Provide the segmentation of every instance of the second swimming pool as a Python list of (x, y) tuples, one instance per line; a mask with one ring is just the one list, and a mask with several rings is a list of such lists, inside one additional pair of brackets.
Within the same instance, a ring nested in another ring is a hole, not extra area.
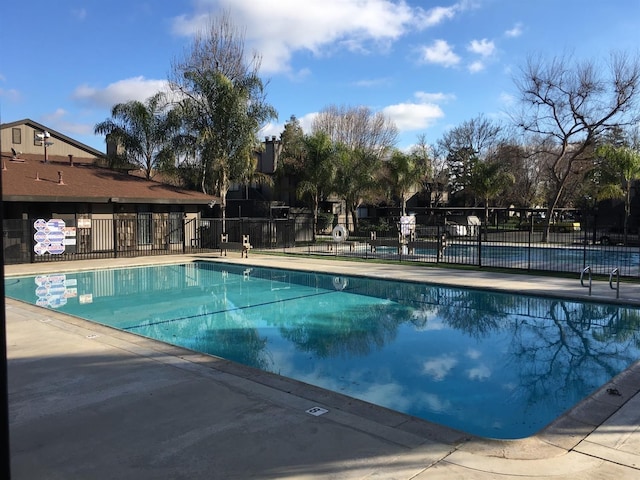
[(507, 439), (531, 436), (638, 359), (640, 311), (631, 307), (498, 293), (434, 285), (202, 262), (13, 278), (5, 279), (6, 295), (145, 336), (256, 367), (481, 436)]

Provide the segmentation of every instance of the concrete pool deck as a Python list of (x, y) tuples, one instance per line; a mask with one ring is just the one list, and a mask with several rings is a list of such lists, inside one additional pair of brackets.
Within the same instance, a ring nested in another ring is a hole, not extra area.
[[(499, 441), (478, 438), (302, 383), (88, 322), (74, 317), (7, 299), (6, 303), (12, 479), (248, 479), (516, 479), (640, 479), (640, 364), (633, 366), (537, 435), (523, 440)], [(150, 257), (5, 266), (5, 276), (72, 271), (110, 267), (184, 262), (199, 259), (249, 265), (309, 270), (340, 275), (362, 275), (577, 298), (588, 298), (577, 277), (573, 279), (443, 269), (407, 264), (397, 265), (252, 254), (247, 260), (233, 254), (223, 258), (216, 256)], [(640, 284), (621, 283), (620, 302), (640, 304)], [(591, 299), (615, 301), (615, 293), (606, 282), (594, 282)], [(607, 388), (614, 388), (620, 395), (607, 394)], [(319, 416), (316, 406), (329, 411)]]

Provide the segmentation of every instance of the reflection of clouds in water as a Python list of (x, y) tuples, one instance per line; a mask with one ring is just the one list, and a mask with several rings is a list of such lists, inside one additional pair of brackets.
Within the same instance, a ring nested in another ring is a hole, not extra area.
[(364, 391), (358, 393), (358, 398), (362, 399), (374, 404), (383, 405), (394, 410), (405, 411), (410, 410), (410, 406), (414, 403), (411, 398), (403, 393), (403, 390), (401, 385), (394, 383), (388, 383), (384, 384), (369, 385)]
[(384, 406), (395, 410), (404, 411), (410, 410), (416, 400), (411, 395), (404, 391), (401, 385), (388, 379), (380, 378), (377, 383), (372, 383), (370, 370), (350, 371), (348, 377), (334, 378), (329, 377), (320, 368), (303, 375), (296, 373), (287, 376), (294, 377), (298, 380), (330, 390), (346, 394), (371, 403)]
[(485, 365), (482, 364), (468, 370), (467, 371), (467, 375), (470, 380), (484, 380), (488, 379), (491, 375), (491, 370)]
[(457, 365), (458, 361), (451, 355), (444, 355), (424, 362), (423, 367), (423, 373), (430, 376), (435, 380), (443, 380), (452, 369)]
[(419, 308), (414, 309), (411, 313), (411, 318), (414, 320), (423, 320), (424, 322), (428, 321), (430, 316), (432, 316), (434, 312), (432, 308), (419, 307)]
[(503, 389), (511, 392), (512, 391), (516, 390), (518, 387), (519, 386), (515, 383), (510, 382), (508, 383), (503, 383), (502, 386)]
[(471, 359), (479, 359), (482, 354), (479, 350), (471, 348), (469, 348), (466, 353), (466, 356)]
[(424, 394), (420, 396), (421, 403), (428, 405), (429, 410), (436, 412), (443, 412), (452, 411), (453, 407), (450, 401), (441, 399), (438, 395), (432, 394)]
[[(428, 319), (428, 323), (422, 326), (417, 326), (414, 328), (418, 331), (435, 331), (442, 330), (446, 329), (450, 327), (445, 324), (441, 318), (437, 316), (434, 316)], [(426, 312), (419, 310), (413, 311), (412, 318), (419, 319), (423, 318), (421, 315), (416, 312), (424, 312), (424, 318), (426, 318), (427, 316)]]

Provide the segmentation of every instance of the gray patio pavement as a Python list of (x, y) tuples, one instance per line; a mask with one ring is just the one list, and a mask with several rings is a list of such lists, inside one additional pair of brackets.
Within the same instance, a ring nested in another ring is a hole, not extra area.
[[(6, 299), (12, 479), (415, 479), (640, 479), (640, 365), (634, 365), (539, 434), (523, 440), (501, 441), (482, 439), (285, 378), (115, 330), (49, 310)], [(252, 254), (247, 260), (231, 254), (225, 258), (210, 256), (208, 260), (263, 266), (294, 268), (340, 274), (395, 278), (550, 295), (585, 297), (588, 291), (580, 286), (579, 280), (442, 269), (408, 265), (394, 265), (271, 256)], [(155, 257), (11, 266), (4, 267), (6, 276), (194, 260), (190, 257)], [(640, 304), (640, 285), (623, 283), (620, 292), (622, 302)], [(595, 282), (591, 298), (613, 301), (616, 297), (607, 282)], [(329, 411), (318, 417), (306, 412), (318, 406)], [(622, 395), (609, 395), (605, 388), (616, 388)]]

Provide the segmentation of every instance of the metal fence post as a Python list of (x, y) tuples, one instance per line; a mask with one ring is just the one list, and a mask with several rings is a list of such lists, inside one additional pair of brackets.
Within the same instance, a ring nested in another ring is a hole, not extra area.
[(481, 228), (478, 228), (477, 236), (478, 250), (478, 265), (481, 269), (482, 265), (482, 237)]
[(531, 271), (531, 253), (532, 245), (531, 245), (534, 226), (534, 220), (533, 215), (530, 215), (530, 227), (528, 230), (528, 238), (527, 259), (527, 271)]
[(114, 215), (113, 221), (112, 219), (113, 225), (113, 252), (114, 258), (118, 258), (118, 241), (117, 243), (118, 235), (118, 222)]
[[(26, 242), (25, 242), (29, 252), (30, 263), (35, 263), (35, 252), (33, 243), (31, 241), (33, 237), (25, 234)], [(27, 232), (31, 231), (33, 236), (33, 228), (30, 231), (30, 226), (34, 224), (32, 219), (27, 219), (22, 221), (27, 223), (24, 225), (23, 223), (23, 232)]]
[(182, 244), (182, 253), (184, 254), (186, 251), (186, 234), (187, 222), (187, 218), (183, 217), (182, 228), (181, 236)]

